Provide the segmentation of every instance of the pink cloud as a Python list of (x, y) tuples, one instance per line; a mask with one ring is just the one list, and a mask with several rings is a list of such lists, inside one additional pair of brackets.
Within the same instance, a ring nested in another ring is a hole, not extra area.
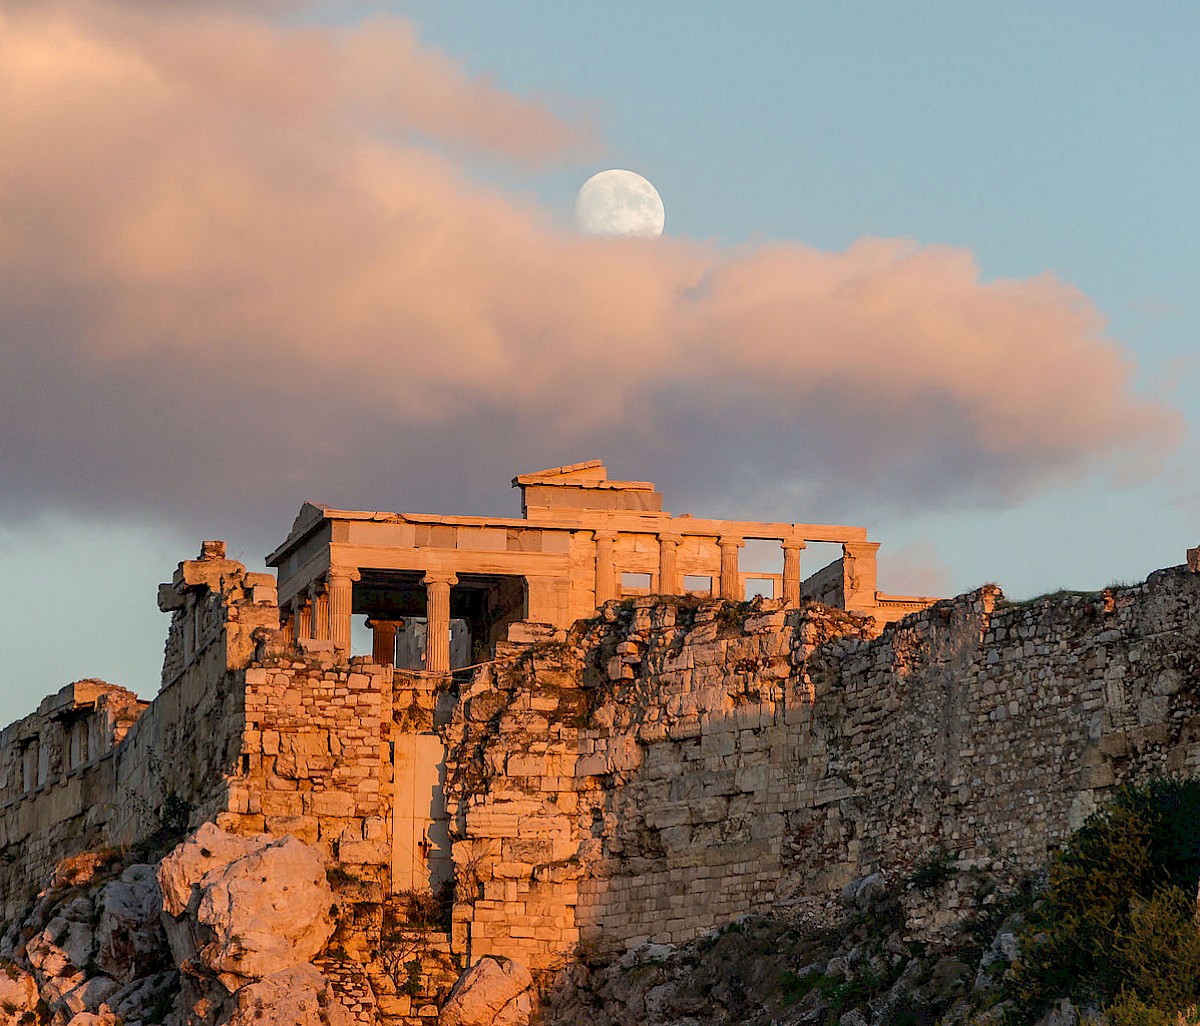
[(207, 506), (290, 508), (307, 496), (348, 504), (396, 503), (402, 477), (419, 476), (445, 502), (466, 502), (518, 470), (604, 454), (635, 476), (657, 476), (679, 494), (733, 488), (769, 507), (804, 499), (797, 520), (854, 499), (906, 504), (1001, 502), (1098, 465), (1145, 466), (1160, 458), (1181, 436), (1179, 415), (1130, 391), (1131, 364), (1085, 296), (1053, 277), (985, 282), (968, 250), (870, 238), (835, 254), (792, 243), (727, 250), (682, 239), (596, 240), (569, 235), (532, 204), (473, 183), (454, 159), (417, 143), (427, 137), (528, 161), (573, 152), (587, 132), (535, 103), (468, 76), (446, 56), (420, 47), (406, 22), (382, 18), (350, 29), (294, 28), (227, 12), (52, 3), (0, 18), (0, 337), (5, 352), (0, 398), (0, 488), (7, 511), (82, 505), (186, 517)]
[(921, 542), (890, 549), (885, 547), (879, 551), (879, 580), (885, 583), (890, 593), (929, 596), (945, 596), (951, 593), (951, 570), (938, 556), (933, 546), (928, 543)]

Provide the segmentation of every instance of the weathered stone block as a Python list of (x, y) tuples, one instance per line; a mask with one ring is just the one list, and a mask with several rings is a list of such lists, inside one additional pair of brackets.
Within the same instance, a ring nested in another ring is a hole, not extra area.
[(354, 865), (373, 864), (384, 865), (389, 863), (391, 858), (391, 847), (388, 843), (362, 840), (341, 840), (337, 847), (337, 856), (339, 861), (348, 865)]
[(312, 791), (306, 797), (305, 803), (309, 812), (313, 815), (319, 817), (354, 817), (356, 810), (356, 800), (354, 795), (332, 790)]
[(293, 835), (303, 842), (310, 845), (316, 844), (319, 836), (318, 822), (316, 818), (311, 816), (268, 816), (264, 818), (266, 831), (275, 836)]

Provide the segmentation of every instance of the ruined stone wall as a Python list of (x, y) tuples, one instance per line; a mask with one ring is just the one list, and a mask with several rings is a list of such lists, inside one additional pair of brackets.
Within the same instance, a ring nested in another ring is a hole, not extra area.
[(576, 766), (580, 726), (586, 717), (586, 697), (579, 685), (572, 654), (564, 645), (552, 645), (521, 651), (514, 645), (499, 645), (497, 663), (481, 669), (462, 693), (449, 726), (445, 792), (455, 872), (453, 948), (472, 962), (488, 954), (502, 954), (536, 970), (556, 965), (580, 942), (574, 909), (581, 868)]
[(903, 867), (939, 846), (978, 860), (992, 859), (1013, 872), (1036, 868), (1094, 808), (1112, 785), (1153, 773), (1200, 771), (1200, 577), (1181, 567), (1156, 572), (1142, 585), (1092, 594), (1062, 594), (1024, 604), (1003, 604), (997, 588), (988, 588), (905, 619), (869, 645), (836, 646), (808, 665), (816, 696), (813, 746), (819, 794), (838, 798), (815, 806), (813, 856), (831, 886), (869, 869)]
[(342, 902), (343, 946), (365, 948), (379, 937), (378, 907), (387, 894), (390, 863), (390, 815), (392, 778), (388, 744), (392, 721), (392, 669), (358, 657), (346, 664), (335, 660), (333, 651), (321, 651), (302, 657), (287, 653), (255, 664), (244, 671), (244, 728), (238, 739), (238, 759), (228, 779), (227, 804), (214, 818), (219, 827), (240, 834), (292, 835), (324, 852), (332, 882)]
[[(44, 701), (39, 712), (7, 728), (0, 737), (0, 904), (10, 916), (42, 885), (58, 860), (82, 850), (137, 843), (171, 826), (212, 821), (240, 833), (293, 834), (325, 850), (353, 932), (368, 943), (386, 890), (390, 849), (390, 794), (391, 668), (338, 658), (328, 643), (306, 653), (279, 649), (278, 611), (267, 575), (249, 574), (216, 543), (205, 543), (200, 560), (182, 562), (174, 582), (160, 591), (160, 605), (172, 612), (161, 691), (147, 707), (128, 691), (98, 682), (81, 682)], [(86, 748), (81, 749), (78, 723), (86, 711), (92, 723)], [(357, 929), (360, 904), (372, 906), (364, 929)], [(32, 760), (33, 787), (29, 783), (26, 760)]]
[[(339, 945), (364, 962), (379, 938), (393, 858), (394, 744), (438, 730), (446, 746), (445, 795), (455, 874), (453, 950), (472, 962), (487, 954), (507, 955), (542, 973), (558, 967), (580, 950), (615, 951), (646, 940), (679, 943), (746, 913), (790, 909), (819, 919), (847, 881), (879, 871), (896, 877), (943, 849), (1007, 882), (1038, 866), (1114, 785), (1155, 771), (1200, 772), (1200, 576), (1183, 568), (1161, 571), (1137, 587), (1011, 605), (992, 587), (937, 605), (887, 627), (822, 606), (652, 597), (613, 602), (566, 633), (525, 623), (470, 680), (409, 675), (334, 651), (331, 642), (292, 643), (278, 629), (278, 609), (267, 583), (207, 545), (200, 560), (185, 562), (160, 600), (173, 613), (161, 693), (135, 720), (136, 699), (110, 686), (81, 687), (0, 734), (0, 898), (10, 914), (59, 858), (87, 847), (139, 840), (160, 827), (169, 804), (239, 833), (293, 834), (323, 850), (338, 899)], [(81, 701), (103, 719), (112, 747), (92, 746), (93, 727), (77, 727)], [(46, 753), (27, 766), (24, 739), (31, 734), (58, 737)]]
[(1114, 784), (1151, 773), (1200, 770), (1200, 577), (1180, 568), (1158, 572), (1138, 587), (1092, 595), (1061, 595), (1022, 605), (1006, 605), (994, 587), (942, 603), (877, 633), (865, 621), (816, 606), (786, 613), (770, 601), (751, 606), (644, 599), (606, 606), (603, 617), (577, 626), (565, 644), (536, 646), (471, 685), (450, 728), (449, 793), (459, 886), (455, 941), (472, 959), (495, 952), (547, 970), (570, 955), (576, 942), (591, 950), (620, 949), (644, 941), (683, 942), (740, 914), (786, 908), (820, 917), (847, 881), (875, 871), (901, 876), (931, 854), (943, 850), (1005, 883), (1038, 866)]
[(115, 810), (113, 799), (118, 784), (115, 751), (145, 705), (128, 690), (93, 679), (74, 683), (42, 701), (37, 711), (0, 731), (0, 910), (7, 916), (25, 903), (58, 859), (82, 846), (102, 841)]
[(490, 952), (518, 959), (536, 970), (552, 969), (582, 945), (588, 951), (652, 940), (678, 941), (774, 901), (787, 829), (808, 802), (811, 689), (800, 668), (812, 647), (847, 633), (865, 637), (864, 622), (821, 607), (787, 614), (774, 603), (743, 604), (644, 598), (605, 607), (603, 618), (586, 622), (563, 643), (536, 646), (474, 680), (451, 727), (447, 786), (459, 885), (454, 944), (474, 960)]
[[(190, 819), (193, 825), (213, 817), (228, 804), (226, 782), (238, 763), (244, 720), (244, 683), (238, 672), (254, 656), (256, 631), (278, 627), (278, 611), (266, 575), (247, 574), (243, 565), (226, 559), (220, 543), (205, 543), (199, 560), (182, 562), (173, 583), (160, 592), (160, 606), (173, 612), (164, 657), (163, 687), (149, 705), (124, 689), (97, 682), (79, 682), (43, 702), (37, 713), (7, 728), (0, 739), (0, 903), (10, 915), (37, 889), (60, 858), (89, 848), (129, 845), (161, 831), (165, 819)], [(26, 767), (31, 744), (41, 750), (31, 788)]]

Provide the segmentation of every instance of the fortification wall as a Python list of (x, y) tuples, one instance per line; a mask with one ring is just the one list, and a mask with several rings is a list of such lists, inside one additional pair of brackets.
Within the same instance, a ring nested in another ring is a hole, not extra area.
[[(159, 828), (170, 805), (240, 833), (293, 834), (324, 850), (339, 899), (340, 945), (366, 960), (379, 934), (394, 857), (395, 745), (437, 731), (446, 746), (444, 787), (456, 882), (452, 947), (470, 960), (496, 953), (548, 972), (579, 950), (619, 950), (647, 940), (680, 943), (742, 914), (786, 908), (817, 918), (829, 914), (846, 882), (876, 872), (899, 876), (941, 849), (998, 885), (1036, 868), (1114, 785), (1153, 772), (1200, 772), (1200, 576), (1181, 567), (1156, 573), (1138, 587), (1010, 605), (993, 586), (937, 605), (880, 630), (871, 621), (824, 607), (645, 597), (612, 604), (566, 633), (523, 625), (531, 644), (508, 643), (469, 682), (405, 675), (313, 640), (296, 645), (280, 630), (273, 588), (207, 543), (200, 560), (185, 562), (159, 600), (172, 614), (161, 693), (145, 711), (130, 693), (94, 681), (76, 684), (0, 735), (0, 898), (10, 915), (60, 858), (91, 846), (137, 841)], [(932, 931), (956, 913), (950, 902), (909, 920)], [(413, 792), (404, 807), (415, 823), (426, 797)]]
[(392, 727), (391, 668), (338, 657), (327, 642), (301, 654), (281, 643), (274, 589), (268, 575), (248, 574), (241, 564), (226, 559), (220, 543), (205, 543), (200, 560), (182, 562), (174, 582), (160, 591), (160, 606), (172, 612), (165, 653), (162, 690), (148, 705), (124, 689), (94, 681), (78, 682), (44, 701), (38, 711), (0, 733), (0, 904), (6, 918), (16, 913), (45, 882), (60, 859), (85, 850), (138, 843), (164, 831), (209, 821), (240, 833), (292, 834), (325, 850), (343, 906), (346, 933), (367, 946), (378, 933), (378, 908), (386, 893), (390, 858), (391, 770), (388, 743)]
[[(743, 606), (641, 600), (606, 606), (603, 619), (583, 623), (564, 644), (537, 646), (467, 689), (450, 730), (449, 794), (459, 887), (455, 941), (472, 959), (495, 952), (544, 970), (562, 962), (579, 942), (589, 949), (621, 949), (644, 941), (681, 942), (744, 913), (790, 906), (818, 917), (830, 911), (844, 883), (876, 871), (898, 876), (941, 849), (998, 885), (1036, 868), (1114, 784), (1153, 772), (1196, 771), (1200, 765), (1199, 576), (1180, 568), (1157, 572), (1142, 586), (1094, 595), (1062, 595), (1023, 605), (1004, 605), (995, 587), (941, 603), (873, 636), (865, 621), (817, 607), (785, 612), (766, 602), (747, 614)], [(928, 912), (930, 930), (957, 911)]]
[(1143, 585), (1091, 594), (1062, 594), (1019, 605), (1003, 604), (998, 589), (989, 588), (903, 620), (868, 645), (840, 644), (815, 654), (806, 667), (814, 686), (814, 798), (806, 856), (818, 871), (817, 882), (830, 888), (873, 869), (900, 870), (940, 847), (1008, 876), (1038, 868), (1113, 786), (1154, 773), (1198, 772), (1200, 758), (1200, 576), (1181, 567), (1154, 572)]

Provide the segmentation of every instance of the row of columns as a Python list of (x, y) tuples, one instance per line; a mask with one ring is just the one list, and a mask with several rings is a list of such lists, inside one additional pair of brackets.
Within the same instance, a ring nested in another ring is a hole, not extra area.
[(307, 590), (291, 599), (290, 640), (309, 639), (331, 641), (336, 649), (349, 651), (350, 645), (353, 582), (360, 578), (356, 570), (336, 567), (330, 569), (324, 577), (311, 583)]
[[(353, 582), (359, 579), (358, 571), (334, 567), (322, 578), (312, 583), (307, 591), (293, 599), (291, 624), (293, 639), (311, 639), (331, 642), (336, 650), (348, 652), (350, 648)], [(445, 673), (450, 672), (450, 593), (459, 578), (452, 572), (429, 571), (425, 574), (427, 634), (425, 667), (428, 672)], [(378, 619), (369, 622), (373, 632), (373, 660), (382, 664), (392, 664), (394, 660), (396, 636), (403, 621)]]
[[(595, 594), (597, 607), (618, 596), (619, 592), (614, 555), (616, 532), (598, 530), (595, 534)], [(719, 536), (720, 564), (717, 593), (722, 598), (739, 600), (743, 599), (738, 550), (746, 544), (740, 536)], [(683, 579), (678, 568), (678, 549), (683, 540), (681, 535), (659, 534), (659, 555), (658, 592), (662, 594), (683, 594)], [(783, 552), (782, 597), (788, 606), (797, 606), (800, 600), (800, 553), (806, 546), (802, 540), (788, 539), (781, 542)]]
[[(324, 577), (312, 583), (306, 593), (293, 599), (292, 631), (294, 639), (308, 638), (332, 641), (334, 649), (349, 652), (350, 644), (353, 581), (360, 579), (357, 570), (332, 566)], [(450, 594), (459, 577), (453, 572), (431, 570), (425, 573), (427, 634), (425, 668), (430, 673), (450, 672)], [(595, 536), (595, 597), (597, 606), (620, 595), (615, 560), (616, 531), (596, 531)], [(724, 599), (743, 599), (738, 550), (746, 544), (741, 537), (724, 535), (717, 538), (720, 558), (717, 594)], [(678, 563), (678, 549), (684, 537), (665, 533), (659, 536), (658, 592), (664, 594), (682, 594), (684, 590)], [(799, 605), (801, 580), (800, 555), (806, 544), (796, 538), (783, 540), (782, 598), (787, 606)], [(373, 620), (373, 657), (377, 663), (393, 663), (399, 621)], [(863, 557), (873, 556), (877, 544), (847, 545), (843, 546), (852, 580), (859, 547)]]

